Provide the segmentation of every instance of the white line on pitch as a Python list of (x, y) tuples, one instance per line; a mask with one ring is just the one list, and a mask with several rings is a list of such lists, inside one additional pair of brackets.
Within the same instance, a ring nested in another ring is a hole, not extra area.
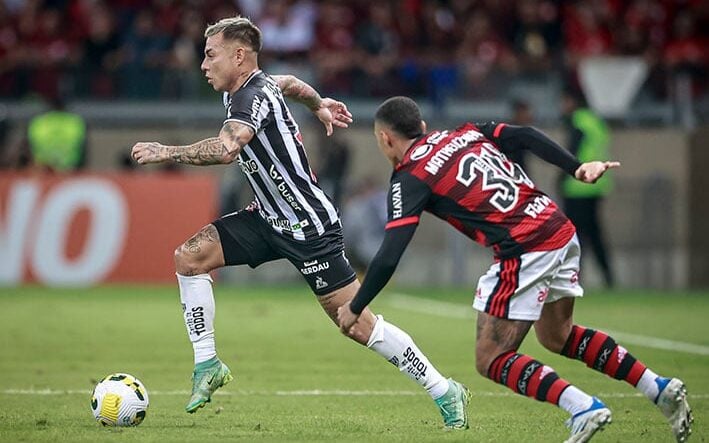
[[(382, 298), (390, 305), (400, 309), (444, 317), (464, 319), (473, 319), (473, 314), (472, 306), (442, 301), (430, 300), (399, 293), (387, 293)], [(709, 355), (709, 346), (677, 341), (654, 337), (609, 330), (604, 331), (608, 333), (624, 343), (651, 348), (665, 350), (682, 352), (699, 355)]]
[[(396, 390), (388, 391), (366, 390), (318, 390), (294, 390), (290, 391), (278, 390), (274, 391), (220, 390), (213, 395), (224, 396), (290, 396), (294, 397), (311, 396), (317, 397), (322, 396), (411, 396), (425, 395), (423, 391), (410, 391)], [(0, 391), (1, 395), (33, 395), (40, 396), (63, 395), (91, 395), (91, 390), (75, 389), (71, 390), (51, 389), (31, 389), (8, 389)], [(472, 391), (472, 396), (489, 397), (511, 397), (520, 395), (510, 392)], [(191, 391), (185, 390), (149, 391), (150, 396), (189, 396)], [(642, 393), (602, 393), (596, 395), (601, 398), (627, 398), (642, 397)], [(709, 398), (709, 394), (702, 393), (698, 394), (690, 393), (688, 398)]]

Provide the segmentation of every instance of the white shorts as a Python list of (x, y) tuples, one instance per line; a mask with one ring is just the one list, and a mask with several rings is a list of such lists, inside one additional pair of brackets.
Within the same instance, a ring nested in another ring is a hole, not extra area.
[(562, 248), (549, 251), (528, 252), (517, 257), (502, 260), (492, 265), (486, 274), (479, 279), (473, 306), (476, 310), (487, 313), (493, 316), (505, 319), (535, 321), (539, 319), (545, 303), (551, 303), (565, 297), (580, 297), (584, 294), (578, 278), (580, 259), (580, 249), (578, 239), (576, 235)]

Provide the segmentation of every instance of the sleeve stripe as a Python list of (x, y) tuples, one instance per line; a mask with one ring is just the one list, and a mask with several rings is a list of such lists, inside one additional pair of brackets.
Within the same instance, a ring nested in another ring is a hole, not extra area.
[(500, 134), (502, 130), (506, 125), (505, 123), (500, 123), (502, 124), (497, 125), (493, 133), (493, 136), (497, 138)]
[(244, 120), (233, 118), (228, 118), (224, 120), (224, 124), (231, 121), (238, 122), (250, 127), (250, 128), (254, 129), (255, 132), (257, 132), (257, 130), (256, 126), (252, 123)]
[(418, 216), (411, 216), (389, 222), (386, 224), (385, 229), (389, 229), (403, 226), (411, 224), (418, 224), (420, 217)]

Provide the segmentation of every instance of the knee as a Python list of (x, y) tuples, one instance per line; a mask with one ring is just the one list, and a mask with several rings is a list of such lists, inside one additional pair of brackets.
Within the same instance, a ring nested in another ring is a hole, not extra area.
[(175, 269), (178, 274), (186, 276), (198, 275), (211, 271), (211, 269), (206, 269), (202, 260), (199, 259), (198, 255), (190, 251), (184, 243), (174, 250), (174, 257)]
[(488, 373), (489, 365), (486, 361), (484, 362), (478, 359), (476, 359), (476, 369), (478, 373), (484, 377), (487, 377)]
[(536, 335), (539, 342), (543, 347), (550, 351), (558, 354), (563, 350), (569, 335), (570, 331), (566, 331), (565, 328), (560, 328), (550, 331), (539, 328), (535, 330)]

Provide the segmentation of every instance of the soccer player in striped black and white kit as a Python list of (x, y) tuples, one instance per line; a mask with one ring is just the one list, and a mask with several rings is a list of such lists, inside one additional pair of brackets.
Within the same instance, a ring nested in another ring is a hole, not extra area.
[[(223, 266), (242, 265), (256, 267), (263, 263), (284, 258), (297, 267), (312, 289), (326, 313), (335, 321), (338, 308), (351, 299), (360, 285), (344, 254), (341, 226), (337, 210), (319, 186), (306, 157), (299, 130), (284, 100), (285, 95), (307, 105), (326, 126), (329, 136), (333, 125), (346, 128), (351, 119), (344, 104), (328, 98), (323, 99), (311, 87), (292, 76), (270, 77), (258, 68), (257, 54), (261, 48), (261, 31), (246, 18), (236, 17), (222, 20), (207, 28), (205, 54), (202, 69), (213, 88), (223, 92), (227, 116), (218, 137), (203, 140), (188, 146), (168, 146), (153, 142), (137, 143), (132, 150), (132, 156), (140, 164), (172, 161), (195, 165), (223, 164), (237, 161), (254, 191), (256, 200), (245, 209), (225, 216), (208, 225), (178, 248), (175, 253), (176, 268), (187, 331), (193, 345), (195, 360), (192, 395), (186, 407), (187, 412), (193, 413), (210, 400), (212, 392), (233, 379), (229, 368), (217, 358), (213, 325), (215, 306), (209, 272)], [(367, 310), (361, 315), (357, 329), (348, 336), (375, 351), (424, 388), (436, 402), (443, 417), (445, 427), (451, 429), (467, 428), (466, 406), (468, 399), (466, 387), (441, 375), (405, 332)]]
[(480, 373), (520, 394), (557, 405), (570, 413), (571, 436), (566, 442), (585, 442), (610, 421), (612, 412), (599, 400), (587, 394), (558, 376), (553, 369), (517, 351), (532, 325), (541, 344), (548, 349), (570, 358), (581, 360), (589, 367), (635, 386), (656, 404), (669, 421), (677, 441), (685, 441), (690, 432), (691, 416), (684, 385), (680, 379), (659, 377), (605, 333), (574, 324), (572, 316), (575, 298), (584, 295), (578, 280), (580, 250), (574, 226), (551, 199), (535, 187), (519, 166), (504, 155), (525, 148), (583, 182), (593, 183), (610, 168), (620, 166), (617, 162), (590, 162), (582, 163), (534, 128), (491, 123), (481, 124), (467, 123), (453, 130), (427, 132), (419, 108), (413, 100), (396, 96), (384, 102), (377, 111), (374, 129), (379, 148), (394, 166), (389, 197), (389, 216), (385, 237), (354, 300), (338, 310), (338, 321), (344, 333), (349, 331), (359, 315), (390, 279), (419, 222), (420, 214), (425, 210), (444, 220), (473, 240), (494, 250), (495, 262), (487, 273), (480, 278), (473, 306), (477, 310), (476, 367)]

